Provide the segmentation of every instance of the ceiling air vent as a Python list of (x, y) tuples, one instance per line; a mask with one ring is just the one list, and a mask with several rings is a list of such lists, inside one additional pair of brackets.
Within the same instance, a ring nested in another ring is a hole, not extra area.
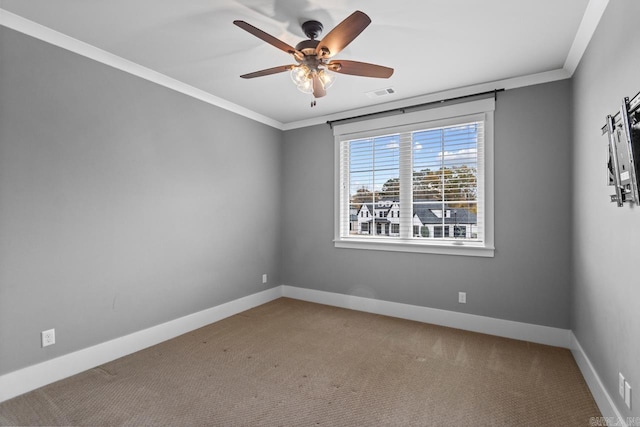
[(391, 95), (395, 93), (395, 90), (392, 88), (384, 88), (386, 89), (381, 89), (365, 93), (370, 98), (376, 98)]

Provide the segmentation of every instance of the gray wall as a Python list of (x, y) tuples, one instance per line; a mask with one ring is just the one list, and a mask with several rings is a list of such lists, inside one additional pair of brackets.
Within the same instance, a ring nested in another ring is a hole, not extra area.
[[(285, 132), (284, 150), (282, 271), (284, 284), (301, 287), (463, 312), (568, 329), (571, 274), (571, 138), (570, 81), (564, 81), (507, 91), (498, 95), (495, 117), (495, 258), (486, 258), (340, 249), (333, 248), (334, 194), (334, 149), (332, 132), (328, 124)], [(466, 291), (468, 302), (465, 306), (457, 303), (457, 291)]]
[[(627, 411), (617, 394), (617, 372), (623, 372), (636, 390), (640, 387), (640, 288), (632, 267), (640, 250), (640, 209), (617, 208), (607, 201), (612, 189), (605, 185), (606, 139), (599, 134), (606, 114), (617, 110), (621, 98), (640, 91), (640, 47), (629, 45), (640, 3), (626, 0), (610, 3), (574, 79), (499, 93), (495, 118), (495, 166), (496, 256), (492, 259), (339, 249), (333, 248), (333, 136), (327, 125), (281, 132), (12, 31), (0, 27), (0, 344), (0, 375), (265, 289), (259, 277), (268, 272), (271, 286), (282, 284), (383, 299), (573, 330), (624, 416), (639, 415), (638, 409)], [(40, 349), (39, 331), (56, 327), (58, 344)], [(457, 305), (457, 291), (468, 291), (468, 305)], [(231, 167), (233, 157), (242, 161), (246, 167)]]
[[(573, 79), (575, 141), (573, 153), (574, 173), (573, 197), (575, 214), (573, 247), (575, 262), (575, 282), (573, 292), (571, 327), (623, 416), (640, 416), (640, 343), (640, 277), (637, 266), (640, 259), (640, 206), (617, 208), (608, 200), (614, 189), (606, 185), (607, 138), (601, 135), (600, 129), (605, 123), (605, 117), (618, 111), (623, 97), (633, 97), (640, 89), (640, 44), (637, 37), (637, 20), (640, 15), (640, 2), (632, 0), (618, 0), (610, 2)], [(628, 411), (617, 391), (618, 372), (623, 372), (633, 389), (632, 411)]]
[[(269, 273), (269, 286), (280, 285), (280, 167), (282, 132), (7, 29), (0, 26), (0, 296), (0, 374), (105, 341), (266, 289), (261, 280), (262, 273)], [(57, 345), (40, 349), (40, 330), (56, 328)]]

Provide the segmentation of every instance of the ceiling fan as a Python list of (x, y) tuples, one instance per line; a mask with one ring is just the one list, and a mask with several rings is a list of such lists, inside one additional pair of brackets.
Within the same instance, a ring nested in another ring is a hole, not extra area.
[(382, 78), (389, 78), (394, 72), (393, 68), (368, 63), (346, 60), (335, 60), (331, 59), (349, 44), (371, 23), (371, 19), (364, 13), (360, 11), (356, 11), (340, 23), (321, 40), (317, 40), (324, 26), (316, 20), (307, 21), (302, 24), (302, 29), (309, 39), (301, 41), (294, 47), (241, 20), (235, 20), (234, 24), (255, 36), (281, 50), (293, 56), (297, 64), (285, 65), (245, 74), (239, 77), (247, 79), (289, 71), (294, 82), (301, 91), (307, 93), (312, 93), (315, 98), (326, 96), (326, 90), (333, 84), (334, 77), (330, 72), (359, 76)]

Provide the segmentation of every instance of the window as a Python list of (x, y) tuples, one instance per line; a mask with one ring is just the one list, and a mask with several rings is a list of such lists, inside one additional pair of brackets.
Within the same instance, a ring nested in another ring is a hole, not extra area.
[[(336, 198), (335, 247), (484, 256), (493, 256), (493, 120), (494, 100), (491, 98), (369, 120), (349, 123), (334, 126), (336, 149)], [(349, 229), (349, 212), (363, 210), (373, 212), (372, 219), (358, 218), (358, 224)]]

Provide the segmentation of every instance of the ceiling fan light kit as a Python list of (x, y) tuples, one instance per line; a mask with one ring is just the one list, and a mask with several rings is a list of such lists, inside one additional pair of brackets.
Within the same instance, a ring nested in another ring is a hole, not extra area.
[(320, 83), (325, 91), (332, 86), (335, 80), (335, 75), (326, 69), (311, 69), (303, 64), (292, 68), (290, 73), (292, 80), (300, 91), (304, 93), (313, 94), (314, 92), (314, 81), (319, 80)]
[[(344, 60), (340, 61), (332, 61), (332, 57), (340, 52), (360, 34), (371, 22), (370, 18), (361, 11), (356, 11), (340, 23), (321, 40), (316, 40), (324, 28), (320, 22), (313, 20), (304, 22), (301, 27), (308, 38), (297, 44), (295, 48), (280, 40), (243, 21), (235, 20), (234, 24), (264, 41), (293, 56), (297, 64), (280, 66), (242, 75), (241, 78), (254, 78), (289, 71), (293, 82), (301, 92), (313, 94), (314, 98), (319, 98), (326, 95), (326, 91), (334, 83), (337, 73), (359, 76), (381, 78), (388, 78), (394, 73), (392, 68), (361, 62)], [(310, 103), (314, 106), (315, 102)]]

